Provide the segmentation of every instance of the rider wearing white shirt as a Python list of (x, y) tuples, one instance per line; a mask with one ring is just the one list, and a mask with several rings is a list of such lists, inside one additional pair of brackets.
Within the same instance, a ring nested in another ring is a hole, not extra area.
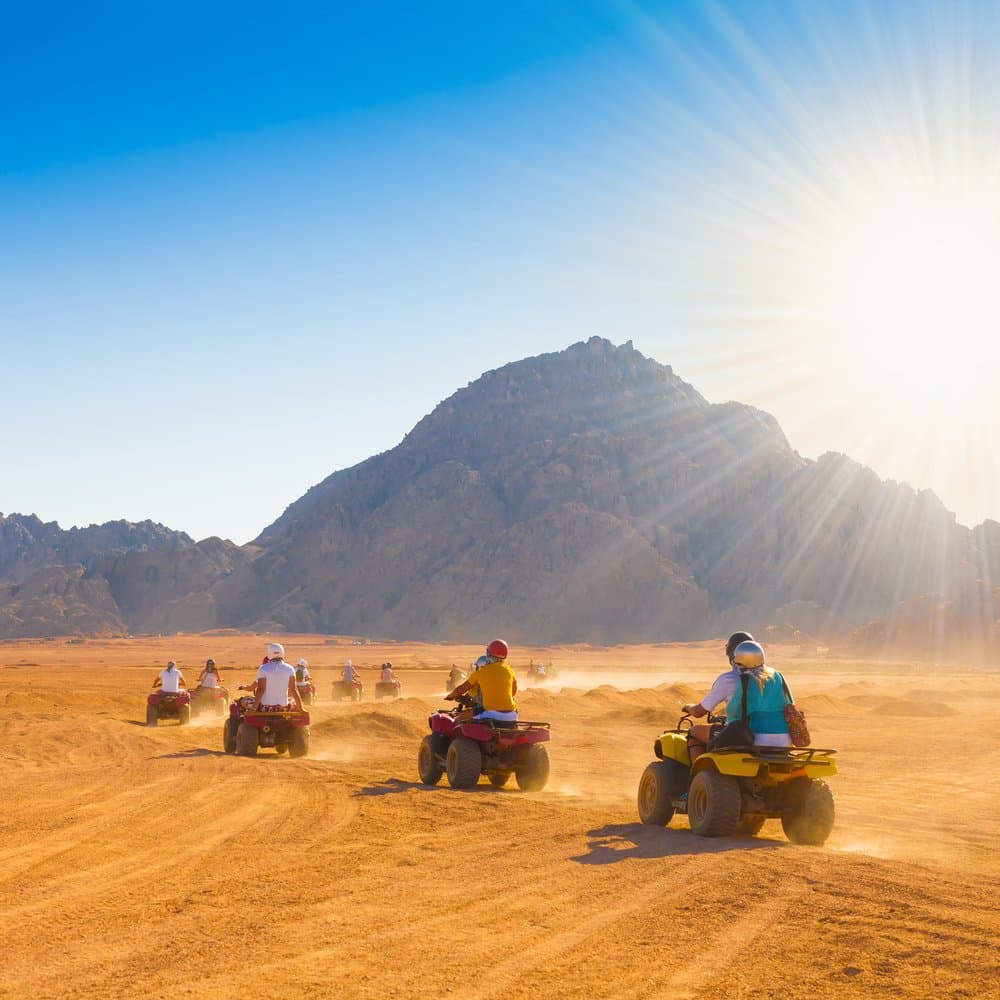
[(310, 682), (311, 678), (308, 669), (308, 663), (306, 659), (302, 658), (297, 663), (295, 668), (296, 680), (297, 684), (305, 686)]
[(182, 673), (176, 667), (175, 661), (170, 660), (165, 669), (159, 673), (157, 679), (154, 683), (154, 687), (160, 687), (164, 693), (176, 694), (185, 684)]
[(382, 663), (381, 672), (381, 683), (393, 683), (397, 680), (394, 676), (391, 662)]
[(283, 661), (284, 651), (280, 643), (271, 643), (267, 648), (268, 660), (259, 667), (254, 689), (255, 699), (253, 710), (257, 710), (262, 706), (270, 708), (287, 708), (290, 703), (299, 711), (303, 710), (301, 700), (295, 680), (295, 669)]
[(346, 683), (352, 683), (360, 677), (353, 665), (351, 660), (346, 660), (342, 673), (342, 680)]
[(206, 661), (206, 665), (199, 678), (199, 686), (203, 688), (216, 688), (220, 686), (220, 678), (213, 658)]

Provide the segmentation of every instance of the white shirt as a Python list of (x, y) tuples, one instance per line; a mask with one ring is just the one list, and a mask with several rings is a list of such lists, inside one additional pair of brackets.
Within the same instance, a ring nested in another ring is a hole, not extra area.
[(206, 672), (201, 679), (200, 684), (203, 688), (216, 688), (218, 685), (218, 675), (214, 672)]
[(165, 669), (158, 674), (161, 681), (161, 688), (164, 693), (177, 693), (180, 689), (179, 683), (182, 678), (181, 672), (175, 668), (172, 670)]
[(283, 706), (289, 703), (289, 678), (294, 678), (295, 674), (294, 668), (282, 660), (271, 660), (267, 663), (260, 666), (256, 679), (264, 679), (266, 683), (264, 691), (260, 699), (261, 705), (274, 705)]
[(393, 670), (394, 669), (386, 667), (381, 669), (381, 681), (383, 682), (390, 683), (394, 681)]
[(739, 670), (734, 667), (716, 678), (708, 694), (701, 700), (700, 704), (706, 711), (711, 712), (721, 703), (728, 703), (735, 693), (739, 685)]
[[(310, 679), (308, 668), (304, 667), (296, 667), (295, 669), (296, 683), (301, 686), (309, 683)], [(299, 680), (299, 671), (301, 671), (301, 680)]]

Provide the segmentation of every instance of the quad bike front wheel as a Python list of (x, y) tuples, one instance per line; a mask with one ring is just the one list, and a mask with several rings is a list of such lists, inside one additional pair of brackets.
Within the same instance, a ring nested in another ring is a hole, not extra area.
[(296, 758), (306, 757), (309, 753), (310, 741), (310, 730), (306, 727), (297, 727), (292, 730), (291, 737), (288, 747), (289, 757)]
[(440, 764), (435, 754), (434, 740), (432, 735), (427, 735), (422, 739), (418, 752), (418, 771), (421, 782), (427, 785), (433, 786), (438, 784), (444, 772), (444, 768)]
[(782, 827), (789, 840), (796, 844), (821, 846), (828, 838), (835, 822), (835, 806), (833, 796), (827, 784), (819, 779), (797, 779), (790, 783), (788, 791), (791, 811), (782, 817)]
[(737, 778), (709, 769), (698, 772), (691, 781), (688, 794), (688, 815), (691, 830), (697, 835), (707, 837), (732, 836), (736, 831), (740, 822), (742, 805), (740, 788)]
[(248, 725), (244, 722), (240, 722), (236, 735), (236, 751), (237, 755), (251, 757), (256, 755), (259, 745), (259, 732), (257, 728)]
[(688, 769), (676, 761), (670, 760), (658, 760), (649, 764), (641, 775), (637, 796), (637, 803), (640, 820), (644, 824), (666, 826), (670, 821), (674, 812), (673, 799), (682, 794), (687, 782)]
[(465, 789), (474, 787), (477, 783), (482, 770), (482, 754), (479, 744), (465, 737), (457, 737), (449, 746), (446, 761), (446, 772), (449, 783), (452, 788)]
[(541, 744), (530, 744), (524, 751), (520, 761), (515, 767), (515, 774), (519, 788), (524, 791), (537, 791), (544, 788), (549, 777), (550, 765), (547, 748)]
[(146, 713), (146, 725), (149, 727), (156, 727), (158, 723), (158, 718), (159, 714), (157, 705), (147, 704)]

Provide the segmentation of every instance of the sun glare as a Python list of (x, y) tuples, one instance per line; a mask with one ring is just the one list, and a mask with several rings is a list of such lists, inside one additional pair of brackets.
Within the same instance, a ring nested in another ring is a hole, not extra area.
[(893, 382), (901, 404), (908, 398), (922, 406), (935, 402), (967, 411), (966, 416), (983, 418), (984, 392), (994, 378), (1000, 332), (1000, 213), (996, 199), (984, 195), (954, 194), (933, 190), (909, 190), (865, 201), (836, 220), (829, 243), (818, 256), (818, 286), (814, 300), (820, 323), (853, 360), (852, 367), (862, 384)]

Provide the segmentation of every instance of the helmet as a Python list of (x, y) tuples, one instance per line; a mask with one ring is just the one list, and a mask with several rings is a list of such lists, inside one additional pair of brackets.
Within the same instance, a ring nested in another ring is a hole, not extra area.
[(171, 660), (167, 662), (167, 668), (168, 670), (177, 668), (176, 667), (176, 665), (175, 661)]
[(755, 641), (747, 640), (739, 644), (734, 651), (732, 657), (733, 663), (741, 669), (753, 669), (763, 666), (765, 662), (765, 656), (763, 647)]
[(297, 662), (296, 667), (307, 667), (308, 663), (306, 659), (300, 658)]
[(499, 659), (506, 659), (509, 652), (508, 644), (503, 639), (495, 639), (489, 643), (486, 649), (487, 655), (495, 657)]
[(283, 646), (279, 643), (270, 643), (267, 647), (267, 654), (269, 659), (282, 659), (284, 655), (284, 651)]
[(727, 658), (732, 659), (735, 649), (742, 643), (746, 641), (753, 641), (753, 637), (750, 633), (743, 631), (737, 631), (732, 634), (727, 641), (725, 649)]
[(206, 661), (206, 668), (209, 667), (215, 667), (215, 663), (214, 659), (210, 658)]

